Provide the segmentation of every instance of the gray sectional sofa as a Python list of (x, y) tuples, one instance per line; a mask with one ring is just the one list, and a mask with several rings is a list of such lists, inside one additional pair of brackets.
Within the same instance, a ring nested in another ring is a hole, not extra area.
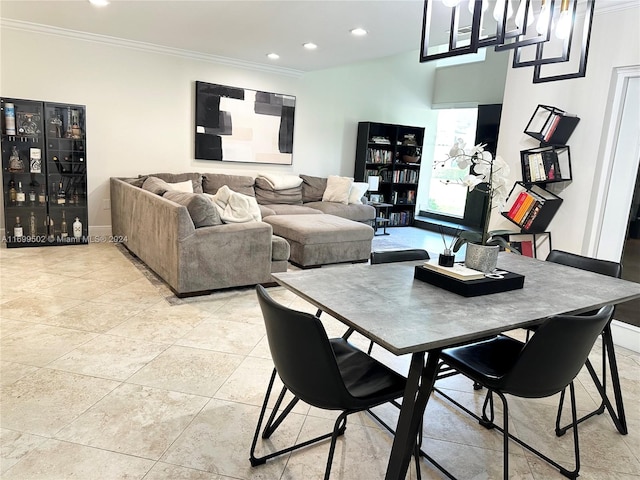
[[(369, 205), (322, 202), (322, 177), (307, 177), (297, 192), (272, 190), (259, 179), (247, 176), (205, 173), (160, 174), (130, 178), (110, 178), (111, 196), (112, 233), (123, 238), (125, 246), (155, 272), (180, 296), (226, 288), (271, 283), (271, 272), (286, 271), (288, 260), (303, 267), (342, 262), (367, 261), (374, 230), (366, 223), (374, 219), (375, 209)], [(213, 195), (225, 184), (232, 191), (255, 197), (258, 202), (262, 220), (243, 223), (223, 223), (211, 209), (206, 194)], [(193, 193), (180, 193), (162, 185), (179, 183), (192, 181)]]

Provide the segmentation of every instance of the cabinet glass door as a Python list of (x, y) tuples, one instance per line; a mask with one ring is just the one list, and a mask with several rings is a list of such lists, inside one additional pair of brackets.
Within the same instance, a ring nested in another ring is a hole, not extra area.
[(87, 225), (86, 145), (85, 132), (85, 107), (76, 105), (45, 103), (45, 123), (47, 143), (47, 170), (49, 189), (49, 233), (54, 235), (57, 243), (86, 243), (88, 238)]

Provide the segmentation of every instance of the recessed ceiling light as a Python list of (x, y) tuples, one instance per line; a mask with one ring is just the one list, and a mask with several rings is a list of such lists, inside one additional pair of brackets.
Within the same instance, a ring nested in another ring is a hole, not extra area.
[(311, 42), (306, 42), (308, 43), (304, 43), (303, 46), (305, 48), (311, 50), (317, 49), (317, 45), (316, 44)]
[(109, 0), (89, 0), (90, 3), (95, 6), (105, 6), (109, 4)]
[(267, 57), (272, 60), (276, 60), (280, 58), (280, 56), (278, 54), (274, 53), (270, 53), (266, 55), (268, 56)]
[(357, 36), (362, 36), (367, 35), (368, 31), (362, 28), (355, 28), (351, 30), (350, 29), (351, 34)]

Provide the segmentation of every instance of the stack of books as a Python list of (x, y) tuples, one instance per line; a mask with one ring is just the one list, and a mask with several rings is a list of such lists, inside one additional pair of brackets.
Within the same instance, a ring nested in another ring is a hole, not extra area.
[(438, 260), (434, 259), (424, 263), (424, 267), (430, 270), (464, 281), (481, 279), (485, 276), (483, 272), (465, 267), (462, 263), (455, 263), (453, 267), (445, 267), (438, 264)]

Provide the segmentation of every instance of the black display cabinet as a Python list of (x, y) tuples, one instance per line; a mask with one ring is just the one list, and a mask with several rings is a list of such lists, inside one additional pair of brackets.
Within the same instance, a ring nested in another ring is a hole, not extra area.
[(53, 103), (21, 99), (1, 98), (0, 103), (2, 158), (2, 173), (4, 192), (5, 240), (7, 247), (70, 245), (88, 243), (87, 174), (86, 139), (86, 108), (80, 105)]

